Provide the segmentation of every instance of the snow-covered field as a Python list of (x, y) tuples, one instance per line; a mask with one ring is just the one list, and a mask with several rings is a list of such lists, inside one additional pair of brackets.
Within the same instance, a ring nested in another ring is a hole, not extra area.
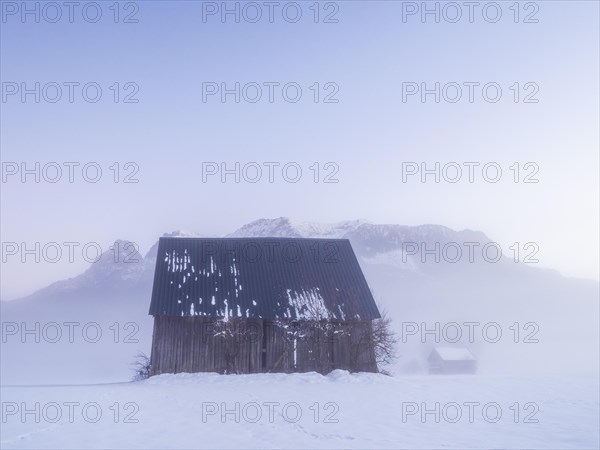
[(325, 377), (315, 373), (238, 375), (196, 374), (161, 375), (139, 382), (89, 385), (37, 386), (2, 386), (2, 448), (404, 448), (599, 448), (599, 393), (597, 376), (438, 376), (429, 375), (389, 377), (377, 374), (352, 374), (342, 371), (335, 371)]

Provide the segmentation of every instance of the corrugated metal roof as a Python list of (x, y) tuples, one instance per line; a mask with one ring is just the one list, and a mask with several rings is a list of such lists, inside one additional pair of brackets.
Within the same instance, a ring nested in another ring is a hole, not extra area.
[(334, 320), (371, 319), (380, 318), (379, 312), (349, 241), (345, 239), (247, 238), (198, 238), (162, 237), (159, 241), (152, 296), (149, 314), (154, 315), (223, 317), (313, 319), (318, 318)]

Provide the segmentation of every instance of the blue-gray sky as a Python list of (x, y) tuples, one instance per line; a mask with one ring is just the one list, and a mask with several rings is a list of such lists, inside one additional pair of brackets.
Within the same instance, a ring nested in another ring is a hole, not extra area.
[[(220, 21), (217, 15), (202, 20), (202, 1), (141, 1), (133, 23), (114, 23), (110, 2), (100, 2), (104, 16), (96, 23), (87, 23), (77, 10), (72, 24), (65, 16), (56, 23), (5, 14), (1, 32), (1, 78), (3, 83), (99, 83), (104, 93), (99, 103), (86, 103), (77, 88), (75, 102), (21, 102), (17, 94), (1, 102), (2, 162), (37, 162), (96, 162), (105, 170), (99, 183), (86, 183), (77, 171), (75, 183), (19, 182), (16, 176), (2, 184), (2, 242), (98, 242), (106, 247), (116, 238), (132, 239), (145, 252), (162, 232), (185, 228), (210, 235), (228, 233), (249, 221), (263, 217), (289, 216), (301, 220), (328, 222), (359, 218), (375, 222), (407, 224), (438, 223), (457, 229), (479, 229), (506, 247), (515, 242), (538, 242), (540, 265), (574, 276), (598, 279), (599, 221), (599, 11), (597, 2), (539, 1), (534, 23), (522, 23), (528, 11), (521, 2), (519, 23), (514, 22), (513, 2), (501, 2), (503, 17), (496, 23), (488, 23), (477, 9), (473, 22), (420, 21), (417, 14), (402, 22), (403, 2), (381, 1), (338, 2), (337, 23), (313, 23), (314, 2), (299, 2), (304, 16), (296, 23), (287, 23), (277, 8), (272, 24), (265, 17), (257, 23)], [(279, 173), (275, 183), (220, 183), (216, 177), (202, 183), (202, 162), (299, 162), (305, 173), (297, 184), (283, 182)], [(486, 183), (477, 171), (475, 183), (402, 182), (402, 162), (497, 162), (504, 171), (499, 183)], [(22, 296), (55, 280), (77, 274), (86, 267), (86, 261), (22, 264), (14, 257), (2, 264), (2, 299)], [(419, 102), (417, 95), (402, 103), (402, 82), (429, 83), (496, 82), (503, 88), (503, 98), (491, 104), (476, 95), (474, 103)], [(202, 82), (297, 83), (304, 89), (300, 102), (286, 103), (277, 89), (275, 103), (219, 102), (216, 95), (202, 102)], [(308, 167), (314, 162), (338, 164), (337, 184), (313, 183)], [(115, 162), (138, 164), (137, 184), (113, 183), (108, 167)], [(513, 183), (509, 165), (537, 163), (539, 184)], [(139, 86), (138, 103), (114, 103), (109, 86), (131, 82)], [(309, 86), (336, 83), (338, 103), (315, 103)], [(523, 103), (525, 82), (539, 85), (538, 103)], [(514, 82), (520, 83), (520, 102), (513, 102)], [(322, 2), (319, 20), (334, 10)], [(124, 1), (119, 20), (132, 10)]]

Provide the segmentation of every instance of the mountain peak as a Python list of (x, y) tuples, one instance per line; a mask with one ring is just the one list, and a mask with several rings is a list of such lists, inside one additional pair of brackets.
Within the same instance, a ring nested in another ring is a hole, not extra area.
[(352, 220), (339, 222), (330, 224), (295, 220), (285, 217), (280, 217), (273, 219), (259, 219), (243, 226), (234, 232), (228, 235), (228, 237), (290, 237), (309, 238), (313, 237), (332, 238), (342, 238), (349, 232), (365, 224), (371, 224), (364, 220)]
[(161, 236), (164, 237), (200, 237), (201, 235), (197, 233), (188, 231), (189, 230), (183, 230), (179, 229), (169, 233), (165, 233)]

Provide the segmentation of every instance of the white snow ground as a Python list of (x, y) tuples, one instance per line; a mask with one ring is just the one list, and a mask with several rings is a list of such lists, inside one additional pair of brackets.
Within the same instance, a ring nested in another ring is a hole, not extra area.
[[(334, 371), (326, 377), (315, 373), (238, 375), (196, 374), (161, 375), (141, 382), (87, 385), (43, 386), (2, 386), (1, 448), (8, 448), (284, 448), (599, 448), (598, 378), (594, 376), (495, 377), (483, 376), (414, 376), (388, 377), (377, 374), (352, 374), (342, 371)], [(440, 403), (438, 423), (434, 413), (427, 414), (423, 420), (420, 413), (403, 417), (403, 412), (425, 407), (435, 412), (435, 403)], [(473, 422), (469, 418), (469, 402), (473, 402)], [(463, 415), (453, 424), (459, 410)], [(493, 423), (499, 410), (502, 416)], [(486, 404), (486, 418), (482, 413)]]

